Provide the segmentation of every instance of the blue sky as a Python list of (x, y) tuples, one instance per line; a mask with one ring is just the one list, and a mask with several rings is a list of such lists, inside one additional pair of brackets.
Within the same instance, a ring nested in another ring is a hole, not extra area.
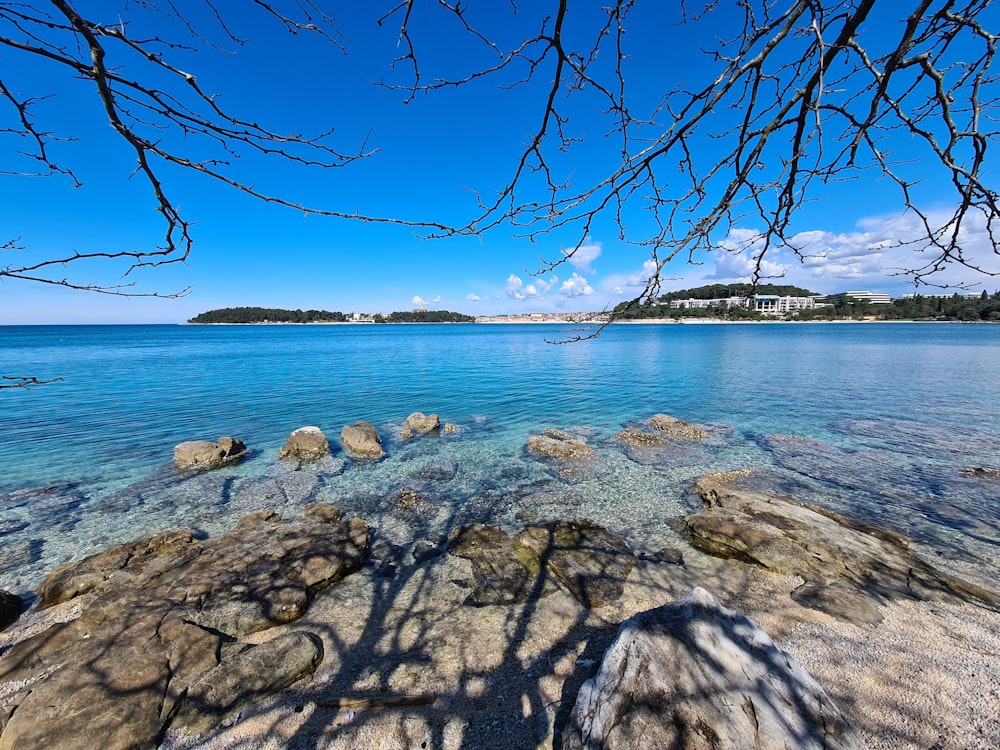
[[(532, 274), (580, 241), (575, 231), (557, 231), (531, 241), (502, 226), (479, 237), (425, 239), (411, 228), (328, 218), (259, 202), (204, 177), (164, 167), (164, 187), (194, 226), (195, 248), (187, 264), (145, 270), (134, 276), (138, 290), (171, 292), (191, 286), (188, 296), (172, 300), (109, 297), (11, 280), (0, 281), (0, 323), (181, 322), (204, 310), (239, 305), (374, 312), (426, 307), (480, 314), (602, 309), (639, 294), (651, 269), (645, 249), (624, 243), (610, 216), (596, 222), (571, 262), (543, 275)], [(375, 10), (347, 7), (336, 16), (349, 55), (307, 34), (287, 35), (261, 14), (248, 13), (232, 20), (236, 32), (257, 44), (174, 53), (226, 107), (281, 132), (317, 133), (335, 127), (333, 142), (344, 149), (378, 149), (371, 157), (339, 170), (305, 169), (245, 156), (235, 174), (265, 190), (310, 206), (344, 212), (461, 224), (475, 213), (474, 190), (487, 194), (505, 184), (526, 137), (536, 128), (545, 87), (529, 85), (506, 91), (487, 84), (429, 93), (404, 104), (404, 93), (374, 85), (373, 80), (406, 81), (404, 73), (389, 66), (399, 51), (398, 23), (374, 24)], [(30, 178), (0, 173), (0, 242), (18, 237), (25, 250), (0, 254), (0, 264), (102, 249), (116, 250), (155, 245), (163, 233), (148, 186), (130, 175), (135, 161), (113, 134), (86, 82), (68, 80), (56, 65), (26, 65), (5, 50), (0, 55), (5, 80), (24, 94), (52, 96), (36, 105), (36, 116), (48, 131), (77, 139), (53, 144), (53, 157), (75, 169), (85, 185), (74, 190), (63, 177)], [(823, 293), (862, 289), (900, 294), (914, 289), (891, 269), (914, 265), (910, 252), (886, 247), (918, 230), (889, 185), (863, 180), (830, 188), (824, 200), (806, 206), (794, 225), (796, 242), (811, 257), (803, 263), (783, 249), (769, 256), (767, 270), (781, 281)], [(645, 3), (630, 30), (634, 53), (628, 79), (637, 106), (649, 106), (676, 80), (703, 82), (715, 74), (709, 60), (693, 48), (735, 21), (723, 6), (708, 27), (680, 27), (675, 3)], [(437, 10), (419, 3), (411, 27), (420, 42), (420, 68), (428, 75), (460, 75), (490, 61), (484, 50), (442, 23)], [(663, 290), (748, 279), (748, 255), (715, 252), (687, 263), (680, 257), (667, 269)], [(584, 181), (599, 171), (609, 149), (597, 112), (575, 107), (569, 127), (582, 141), (569, 162), (559, 163), (567, 179)], [(506, 3), (490, 4), (481, 22), (500, 40), (512, 41), (541, 22), (528, 11), (513, 19)], [(1000, 270), (985, 232), (970, 224), (965, 247), (995, 270)], [(951, 268), (938, 277), (939, 284), (972, 283), (993, 291), (1000, 281)], [(114, 283), (118, 270), (102, 264), (65, 272), (80, 280)], [(923, 188), (922, 203), (931, 214), (949, 208), (930, 183)], [(183, 1), (195, 22), (211, 24), (201, 3)], [(729, 231), (733, 242), (757, 228), (751, 223)], [(80, 2), (78, 8), (99, 7), (113, 20), (112, 4)], [(592, 8), (573, 17), (582, 29), (594, 18)], [(9, 136), (0, 142), (6, 157), (19, 147)], [(156, 31), (164, 36), (179, 31), (168, 23)], [(5, 171), (23, 169), (12, 156)]]

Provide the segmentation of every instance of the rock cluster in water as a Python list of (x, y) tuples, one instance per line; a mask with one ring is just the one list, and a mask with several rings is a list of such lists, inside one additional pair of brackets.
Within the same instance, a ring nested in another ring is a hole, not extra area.
[[(17, 682), (25, 687), (0, 705), (0, 750), (30, 747), (153, 748), (169, 727), (204, 733), (235, 712), (311, 673), (323, 658), (322, 640), (307, 631), (286, 632), (255, 646), (245, 636), (300, 619), (317, 592), (354, 572), (371, 556), (373, 576), (394, 576), (403, 549), (372, 548), (369, 525), (328, 505), (308, 505), (299, 517), (287, 522), (271, 511), (252, 514), (219, 539), (200, 540), (188, 529), (153, 535), (56, 568), (38, 590), (41, 607), (73, 602), (81, 614), (15, 645), (0, 656), (0, 684)], [(660, 747), (717, 748), (858, 748), (863, 746), (820, 687), (754, 623), (720, 606), (708, 592), (697, 588), (681, 600), (636, 616), (623, 623), (596, 676), (581, 689), (561, 737), (564, 750)], [(909, 553), (905, 539), (822, 509), (756, 490), (744, 471), (705, 476), (696, 484), (705, 509), (683, 520), (690, 543), (700, 551), (802, 578), (806, 582), (791, 595), (800, 603), (856, 623), (878, 622), (882, 603), (900, 597), (999, 604), (997, 595), (941, 573)], [(531, 605), (562, 589), (590, 611), (618, 602), (637, 565), (684, 562), (685, 550), (669, 548), (636, 556), (621, 537), (586, 519), (547, 520), (574, 513), (570, 502), (519, 520), (530, 523), (511, 533), (485, 523), (465, 523), (445, 538), (414, 540), (412, 558), (418, 565), (448, 555), (467, 560), (472, 577), (466, 604), (474, 607)], [(636, 461), (698, 462), (708, 430), (659, 413), (615, 436), (625, 454)], [(416, 470), (382, 497), (402, 514), (418, 515), (436, 501), (432, 483), (452, 481), (460, 467), (443, 457)], [(551, 429), (527, 439), (526, 451), (560, 470), (594, 465), (595, 451), (579, 433)], [(247, 446), (231, 437), (216, 442), (194, 441), (176, 447), (175, 464), (184, 469), (213, 469), (244, 457)], [(343, 426), (339, 441), (348, 458), (368, 462), (383, 457), (382, 439), (371, 422)], [(294, 430), (278, 457), (310, 462), (330, 455), (330, 442), (318, 427)], [(450, 431), (435, 414), (414, 413), (406, 419), (398, 436), (403, 440)], [(20, 613), (22, 600), (0, 590), (0, 627)], [(786, 452), (807, 450), (803, 441), (771, 437)], [(993, 481), (994, 470), (972, 468), (969, 475)]]

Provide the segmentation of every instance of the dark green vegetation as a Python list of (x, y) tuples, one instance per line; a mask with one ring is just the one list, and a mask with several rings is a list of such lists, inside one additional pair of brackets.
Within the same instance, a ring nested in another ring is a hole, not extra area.
[[(191, 318), (187, 323), (198, 324), (242, 324), (265, 323), (313, 323), (350, 322), (349, 317), (340, 311), (310, 310), (304, 311), (300, 309), (292, 310), (256, 307), (237, 307), (208, 311)], [(463, 314), (440, 310), (432, 311), (394, 312), (387, 316), (375, 315), (374, 322), (397, 323), (473, 322), (474, 318)]]
[(229, 323), (297, 323), (330, 322), (344, 322), (348, 319), (343, 313), (320, 310), (291, 310), (256, 307), (237, 307), (207, 311), (192, 318), (187, 322), (196, 324)]
[(866, 301), (853, 300), (842, 294), (832, 295), (824, 300), (829, 306), (800, 312), (794, 318), (798, 320), (819, 320), (861, 318), (873, 318), (881, 320), (934, 320), (985, 321), (1000, 322), (1000, 291), (990, 294), (984, 290), (978, 297), (955, 294), (948, 296), (916, 296), (894, 299), (891, 305), (873, 305)]
[(440, 310), (430, 310), (426, 311), (400, 312), (392, 312), (385, 320), (385, 322), (392, 323), (427, 323), (450, 322), (475, 322), (474, 317), (455, 312)]

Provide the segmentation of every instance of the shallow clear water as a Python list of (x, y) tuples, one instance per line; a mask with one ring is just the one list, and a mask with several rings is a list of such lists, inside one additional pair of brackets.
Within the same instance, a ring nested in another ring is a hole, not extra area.
[[(271, 507), (292, 516), (307, 502), (333, 502), (375, 524), (382, 539), (403, 547), (472, 519), (510, 525), (553, 516), (589, 516), (627, 537), (633, 544), (654, 548), (678, 543), (677, 520), (697, 506), (689, 491), (695, 479), (706, 472), (749, 466), (771, 471), (779, 490), (903, 530), (926, 557), (987, 581), (1000, 575), (1000, 482), (965, 477), (964, 467), (1000, 468), (1000, 326), (929, 324), (792, 324), (784, 325), (618, 325), (594, 341), (552, 346), (572, 330), (541, 325), (175, 326), (0, 327), (0, 374), (64, 379), (38, 388), (0, 390), (0, 588), (26, 593), (52, 566), (156, 529), (185, 525), (205, 533), (219, 533), (248, 511)], [(322, 464), (300, 467), (277, 461), (274, 455), (293, 429), (318, 425), (336, 446), (341, 427), (360, 418), (374, 423), (384, 438), (387, 458), (375, 464), (354, 464), (338, 451)], [(619, 430), (659, 412), (710, 427), (712, 438), (654, 456), (629, 454), (612, 438)], [(237, 466), (205, 474), (179, 474), (171, 465), (173, 445), (189, 439), (216, 439), (225, 434), (241, 438), (253, 449), (250, 458)], [(568, 472), (531, 457), (524, 448), (528, 435), (552, 426), (584, 434), (598, 452), (598, 460)], [(460, 426), (456, 434), (402, 441), (396, 437), (404, 417), (419, 409)], [(427, 500), (417, 508), (399, 509), (390, 498), (404, 484), (421, 490)], [(428, 480), (427, 465), (450, 468)]]

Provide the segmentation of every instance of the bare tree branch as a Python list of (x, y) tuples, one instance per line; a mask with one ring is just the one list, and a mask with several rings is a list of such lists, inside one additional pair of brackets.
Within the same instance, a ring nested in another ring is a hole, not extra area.
[[(918, 238), (899, 238), (924, 260), (901, 271), (916, 283), (933, 284), (933, 274), (952, 264), (988, 272), (963, 246), (963, 230), (978, 224), (997, 248), (998, 192), (988, 183), (987, 152), (997, 138), (996, 31), (987, 27), (988, 0), (802, 0), (739, 3), (743, 16), (739, 31), (705, 52), (717, 73), (701, 87), (673, 87), (648, 115), (641, 115), (628, 61), (649, 65), (649, 49), (631, 50), (625, 32), (638, 0), (610, 2), (591, 42), (571, 36), (564, 21), (571, 9), (588, 12), (567, 0), (553, 0), (536, 11), (542, 30), (498, 55), (499, 63), (460, 77), (427, 81), (415, 62), (420, 57), (417, 31), (405, 23), (401, 32), (412, 67), (411, 93), (490, 82), (499, 89), (535, 82), (538, 122), (505, 183), (468, 223), (443, 234), (478, 234), (509, 224), (531, 240), (572, 229), (577, 243), (538, 270), (542, 274), (570, 261), (600, 219), (613, 218), (623, 239), (645, 249), (657, 267), (637, 300), (650, 301), (657, 295), (664, 267), (679, 257), (690, 261), (703, 252), (750, 253), (754, 283), (767, 276), (766, 258), (780, 248), (795, 250), (795, 220), (804, 204), (834, 183), (878, 177), (897, 188), (900, 208), (916, 217), (923, 230)], [(572, 124), (575, 102), (591, 113), (599, 101), (610, 132), (618, 136), (621, 154), (608, 154), (597, 177), (574, 185), (564, 176), (573, 159), (595, 159), (591, 142), (585, 158)], [(943, 220), (931, 214), (917, 190), (929, 172), (942, 176), (951, 187), (951, 210)], [(722, 11), (708, 1), (692, 14), (682, 3), (679, 20), (695, 33)], [(640, 211), (652, 219), (653, 232), (632, 229), (630, 222)], [(499, 50), (466, 14), (461, 18), (470, 33)], [(734, 243), (730, 230), (749, 227), (757, 229)], [(905, 157), (892, 152), (902, 135), (909, 139)], [(412, 2), (403, 2), (395, 9), (409, 16)]]
[[(22, 65), (49, 63), (64, 67), (68, 75), (92, 84), (107, 120), (135, 157), (135, 174), (144, 180), (165, 228), (159, 246), (131, 250), (73, 251), (27, 264), (8, 263), (0, 267), (0, 280), (13, 279), (122, 296), (177, 297), (188, 290), (166, 294), (138, 291), (132, 282), (111, 283), (77, 279), (63, 274), (63, 268), (82, 268), (87, 261), (124, 262), (123, 279), (138, 269), (186, 262), (193, 246), (192, 225), (179, 211), (179, 201), (169, 192), (163, 172), (167, 166), (195, 172), (264, 202), (286, 206), (300, 212), (362, 221), (447, 230), (445, 225), (308, 206), (286, 197), (267, 193), (236, 176), (231, 167), (248, 152), (318, 170), (345, 167), (374, 153), (364, 142), (348, 152), (331, 146), (332, 129), (315, 135), (285, 135), (221, 107), (216, 96), (202, 89), (195, 75), (170, 62), (170, 54), (200, 46), (222, 48), (209, 40), (210, 31), (194, 25), (192, 3), (181, 6), (173, 1), (133, 0), (132, 10), (157, 14), (177, 23), (191, 36), (191, 44), (158, 37), (137, 38), (130, 33), (130, 21), (117, 18), (104, 22), (85, 17), (67, 0), (47, 0), (48, 11), (38, 3), (0, 2), (0, 46)], [(46, 96), (18, 95), (0, 71), (0, 105), (5, 101), (14, 113), (14, 124), (0, 132), (22, 137), (29, 146), (19, 153), (40, 165), (34, 176), (67, 176), (75, 188), (82, 184), (71, 167), (55, 162), (50, 153), (52, 143), (62, 138), (37, 124), (32, 112)], [(332, 16), (310, 0), (254, 1), (254, 5), (289, 34), (313, 33), (345, 52), (344, 39)], [(199, 0), (216, 21), (223, 40), (241, 46), (249, 42), (234, 33), (226, 18), (231, 12), (210, 0)], [(193, 156), (205, 147), (216, 152), (205, 159)]]
[(44, 380), (40, 380), (35, 377), (0, 376), (0, 389), (26, 388), (31, 386), (48, 384), (63, 380), (59, 377)]

